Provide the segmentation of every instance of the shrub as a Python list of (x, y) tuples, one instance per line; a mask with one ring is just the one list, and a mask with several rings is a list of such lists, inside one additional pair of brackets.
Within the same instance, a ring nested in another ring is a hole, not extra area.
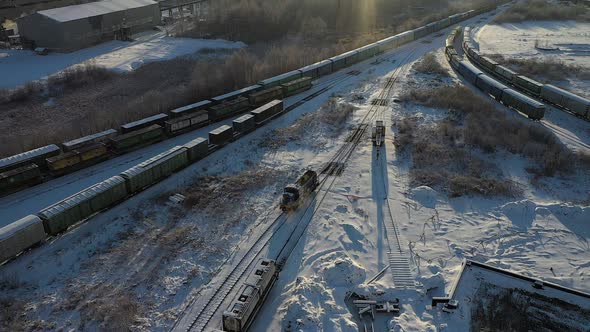
[(425, 74), (436, 75), (444, 77), (449, 77), (448, 71), (438, 62), (434, 53), (428, 53), (419, 61), (414, 64), (413, 68), (416, 72)]
[(527, 0), (527, 1), (515, 3), (511, 8), (495, 18), (494, 23), (513, 23), (531, 20), (571, 20), (586, 21), (590, 20), (590, 14), (587, 7), (583, 5), (574, 5), (562, 2), (558, 2), (543, 0)]

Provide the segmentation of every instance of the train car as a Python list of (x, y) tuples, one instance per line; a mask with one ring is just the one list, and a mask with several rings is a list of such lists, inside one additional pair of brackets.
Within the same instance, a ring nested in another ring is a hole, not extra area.
[(98, 143), (104, 143), (108, 142), (108, 139), (116, 136), (118, 132), (114, 129), (111, 129), (94, 134), (62, 143), (62, 148), (64, 152), (67, 152), (87, 146), (94, 145)]
[(357, 53), (359, 53), (355, 50), (353, 50), (333, 57), (329, 59), (332, 63), (332, 67), (334, 71), (338, 71), (339, 70), (350, 66), (356, 63), (358, 58)]
[(495, 68), (498, 64), (497, 62), (485, 56), (481, 56), (478, 63), (489, 72), (494, 72)]
[(208, 153), (208, 140), (205, 138), (199, 137), (183, 145), (187, 150), (189, 162), (192, 163), (205, 157)]
[(275, 99), (283, 99), (283, 88), (280, 86), (276, 86), (270, 88), (259, 91), (249, 95), (249, 102), (252, 106), (257, 107), (261, 106)]
[(445, 54), (448, 61), (452, 61), (451, 60), (454, 56), (458, 56), (458, 54), (454, 48), (452, 47), (446, 50)]
[(185, 116), (188, 114), (193, 113), (199, 111), (205, 110), (213, 104), (212, 101), (206, 100), (184, 106), (173, 110), (169, 112), (171, 117), (173, 118)]
[(210, 132), (209, 133), (209, 143), (213, 145), (223, 146), (231, 141), (233, 137), (233, 127), (227, 125), (223, 125)]
[(300, 73), (301, 73), (301, 77), (311, 77), (314, 79), (318, 78), (318, 77), (330, 74), (333, 72), (332, 66), (332, 62), (329, 60), (324, 60), (311, 65), (309, 65), (299, 69)]
[(118, 136), (111, 138), (109, 144), (116, 152), (121, 153), (129, 151), (148, 145), (161, 141), (164, 137), (164, 129), (160, 125), (154, 124), (152, 126)]
[(39, 168), (36, 164), (31, 163), (31, 164), (23, 166), (0, 173), (0, 193), (7, 193), (42, 182), (41, 172)]
[(415, 36), (414, 30), (410, 30), (396, 35), (391, 37), (386, 38), (378, 42), (377, 42), (379, 49), (380, 53), (384, 52), (410, 42), (414, 40)]
[(554, 104), (565, 108), (578, 115), (590, 118), (590, 100), (576, 95), (552, 85), (547, 84), (542, 87), (540, 95), (542, 99)]
[(40, 211), (38, 215), (43, 221), (45, 232), (50, 235), (56, 235), (64, 231), (69, 227), (118, 202), (125, 198), (128, 194), (125, 184), (125, 180), (120, 176), (114, 176), (79, 192), (63, 200)]
[(509, 88), (497, 81), (485, 74), (483, 74), (478, 76), (478, 78), (476, 82), (476, 86), (482, 91), (487, 94), (492, 95), (496, 100), (501, 101), (504, 90)]
[(59, 155), (45, 159), (49, 169), (53, 174), (61, 174), (85, 167), (99, 162), (109, 157), (109, 152), (105, 145), (101, 143), (92, 145), (81, 147)]
[(527, 115), (531, 119), (535, 120), (539, 120), (544, 117), (545, 109), (545, 105), (518, 92), (514, 90), (510, 89), (504, 89), (502, 96), (502, 103), (507, 106), (523, 113)]
[(464, 60), (459, 62), (458, 69), (459, 73), (469, 82), (475, 85), (477, 80), (478, 76), (483, 74), (483, 72), (477, 68), (467, 61), (465, 60)]
[(173, 136), (178, 135), (191, 130), (202, 127), (209, 124), (209, 116), (208, 111), (204, 110), (199, 111), (195, 112), (184, 115), (180, 117), (168, 119), (165, 123), (165, 131), (168, 136)]
[(302, 74), (299, 70), (295, 70), (270, 78), (269, 78), (259, 82), (258, 84), (266, 88), (277, 86), (278, 86), (284, 83), (300, 78)]
[(501, 65), (497, 65), (495, 68), (494, 73), (503, 79), (508, 82), (513, 82), (514, 76), (517, 76), (518, 74), (508, 68)]
[(380, 53), (379, 45), (377, 43), (373, 43), (356, 49), (358, 58), (357, 61), (360, 62), (368, 59)]
[(129, 133), (141, 129), (149, 127), (155, 124), (160, 125), (164, 125), (164, 123), (169, 117), (169, 115), (162, 113), (153, 116), (129, 123), (122, 125), (120, 129), (123, 134)]
[(61, 151), (59, 147), (54, 144), (49, 145), (32, 150), (8, 157), (0, 159), (0, 172), (4, 172), (24, 166), (28, 164), (34, 163), (42, 169), (46, 169), (45, 159), (59, 154)]
[(29, 215), (21, 219), (10, 224), (0, 228), (0, 263), (17, 256), (20, 253), (45, 240), (46, 236), (44, 229), (42, 220), (38, 217), (34, 215)]
[(297, 94), (306, 90), (310, 89), (312, 86), (312, 81), (311, 77), (304, 77), (281, 85), (283, 96), (286, 97)]
[(223, 312), (222, 319), (222, 325), (223, 331), (234, 332), (240, 332), (247, 331), (254, 318), (258, 312), (277, 278), (278, 274), (278, 269), (275, 261), (268, 259), (260, 259), (257, 263), (245, 282), (239, 289), (237, 294), (227, 309)]
[(426, 26), (423, 26), (413, 30), (415, 40), (419, 39), (429, 34)]
[(469, 45), (472, 46), (468, 49), (468, 53), (470, 57), (474, 60), (474, 62), (479, 64), (480, 63), (480, 59), (481, 57), (478, 51), (475, 47), (474, 45)]
[(261, 90), (263, 86), (259, 84), (256, 84), (251, 86), (234, 91), (212, 98), (211, 99), (211, 100), (215, 106), (216, 105), (227, 101), (231, 101), (239, 97), (246, 97), (251, 94)]
[(234, 132), (241, 133), (247, 133), (252, 131), (256, 129), (256, 123), (254, 115), (250, 114), (246, 114), (234, 120), (233, 119), (233, 124)]
[(459, 71), (459, 68), (461, 64), (462, 58), (456, 54), (450, 56), (450, 60), (449, 60), (451, 65), (455, 70)]
[(513, 78), (513, 82), (512, 82), (515, 86), (528, 92), (536, 96), (540, 96), (542, 87), (544, 85), (540, 83), (523, 75), (515, 75)]
[(189, 165), (188, 152), (187, 147), (178, 146), (157, 155), (131, 168), (120, 174), (125, 180), (126, 189), (129, 194), (136, 193), (156, 183), (169, 176), (175, 172)]
[(242, 113), (250, 108), (249, 100), (246, 98), (241, 96), (234, 99), (226, 101), (220, 104), (210, 107), (208, 111), (208, 116), (211, 121), (216, 121), (238, 114)]
[(451, 21), (449, 17), (448, 17), (438, 21), (437, 27), (439, 28), (436, 30), (441, 30), (445, 28), (450, 26), (451, 25)]
[(260, 125), (283, 111), (283, 100), (275, 100), (271, 102), (256, 109), (251, 112), (255, 119), (256, 125)]
[(455, 14), (451, 16), (449, 16), (449, 20), (451, 25), (456, 24), (462, 21), (463, 20), (463, 16), (460, 12), (460, 14)]

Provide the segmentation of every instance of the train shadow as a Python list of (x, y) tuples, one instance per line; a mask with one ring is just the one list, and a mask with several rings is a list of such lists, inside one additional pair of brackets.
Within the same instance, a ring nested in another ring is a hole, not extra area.
[(385, 201), (388, 196), (388, 185), (387, 162), (386, 156), (387, 150), (385, 144), (380, 147), (374, 146), (372, 153), (371, 171), (372, 177), (372, 196), (375, 203), (376, 213), (377, 240), (378, 266), (378, 271), (381, 271), (386, 265), (387, 259), (382, 254), (388, 250), (387, 235), (385, 231), (384, 209)]

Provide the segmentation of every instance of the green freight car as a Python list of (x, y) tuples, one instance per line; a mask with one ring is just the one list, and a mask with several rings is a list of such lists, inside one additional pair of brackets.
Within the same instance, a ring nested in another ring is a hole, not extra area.
[(304, 78), (297, 79), (293, 81), (283, 84), (281, 86), (283, 90), (283, 94), (285, 97), (293, 95), (309, 89), (312, 87), (312, 81), (311, 77), (302, 77)]
[(0, 173), (0, 193), (6, 193), (26, 186), (35, 184), (41, 182), (41, 173), (39, 167), (35, 164), (30, 164), (12, 170)]
[(187, 147), (178, 146), (147, 160), (132, 168), (120, 174), (120, 176), (126, 180), (127, 190), (130, 194), (135, 193), (157, 182), (179, 170), (189, 165)]
[(283, 91), (281, 86), (275, 86), (249, 95), (249, 101), (252, 106), (257, 107), (261, 106), (265, 104), (270, 101), (277, 99), (283, 99)]
[(115, 137), (110, 139), (110, 144), (115, 151), (120, 152), (124, 152), (139, 148), (160, 141), (164, 138), (164, 132), (163, 128), (159, 125), (150, 125), (152, 126), (135, 131)]
[(127, 196), (127, 191), (125, 185), (125, 180), (120, 176), (115, 176), (81, 191), (55, 204), (40, 211), (38, 215), (43, 221), (44, 227), (46, 232), (51, 235), (55, 235), (66, 230), (69, 227), (85, 219), (123, 199)]
[(239, 97), (232, 100), (226, 101), (220, 104), (213, 106), (209, 108), (209, 117), (212, 121), (216, 121), (237, 114), (244, 112), (250, 108), (249, 100), (244, 97)]

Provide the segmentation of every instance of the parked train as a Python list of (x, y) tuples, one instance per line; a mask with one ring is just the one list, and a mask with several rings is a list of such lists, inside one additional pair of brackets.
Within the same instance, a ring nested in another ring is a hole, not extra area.
[(61, 144), (61, 148), (54, 144), (6, 158), (0, 160), (0, 194), (19, 189), (39, 182), (51, 175), (60, 175), (114, 155), (126, 152), (234, 115), (242, 114), (255, 107), (253, 111), (234, 120), (232, 126), (222, 126), (209, 133), (208, 139), (200, 138), (162, 153), (120, 174), (77, 193), (35, 214), (26, 217), (0, 229), (0, 263), (41, 242), (48, 236), (53, 236), (157, 182), (203, 157), (234, 139), (264, 124), (284, 112), (282, 101), (277, 100), (311, 88), (311, 80), (329, 74), (464, 20), (495, 8), (495, 6), (451, 16), (423, 27), (396, 35), (332, 58), (262, 81), (255, 85), (217, 97), (123, 125), (119, 130), (112, 129)]
[[(522, 113), (534, 120), (539, 120), (543, 118), (546, 109), (545, 105), (519, 92), (514, 90), (490, 77), (469, 62), (458, 55), (454, 47), (454, 41), (460, 36), (460, 29), (456, 29), (447, 39), (447, 43), (445, 49), (446, 55), (452, 67), (466, 80), (481, 90), (506, 106)], [(464, 40), (462, 44), (464, 48), (469, 47), (469, 40)], [(468, 27), (465, 27), (464, 36), (468, 36), (470, 32)]]
[[(512, 70), (481, 54), (475, 47), (470, 38), (470, 33), (467, 26), (462, 45), (464, 51), (471, 60), (481, 68), (492, 76), (528, 95), (557, 106), (570, 112), (580, 117), (590, 120), (590, 100), (574, 94), (552, 85), (540, 83), (526, 76), (520, 74)], [(501, 93), (498, 86), (494, 86), (489, 89), (497, 94), (493, 96), (497, 99), (502, 97), (495, 96)], [(512, 98), (515, 93), (511, 93), (508, 98)]]
[(160, 181), (178, 171), (203, 158), (220, 147), (256, 129), (284, 112), (284, 105), (282, 100), (274, 100), (233, 121), (233, 126), (224, 125), (210, 132), (209, 139), (203, 138), (198, 138), (181, 146), (177, 146), (153, 157), (117, 175), (83, 190), (40, 211), (34, 215), (30, 215), (0, 229), (0, 263), (41, 242), (48, 236), (54, 236), (63, 232), (72, 226)]
[(241, 332), (246, 331), (253, 320), (278, 276), (278, 269), (275, 261), (268, 259), (261, 259), (249, 275), (245, 283), (242, 284), (237, 294), (229, 306), (224, 312), (222, 318), (222, 323), (223, 331), (234, 332)]

